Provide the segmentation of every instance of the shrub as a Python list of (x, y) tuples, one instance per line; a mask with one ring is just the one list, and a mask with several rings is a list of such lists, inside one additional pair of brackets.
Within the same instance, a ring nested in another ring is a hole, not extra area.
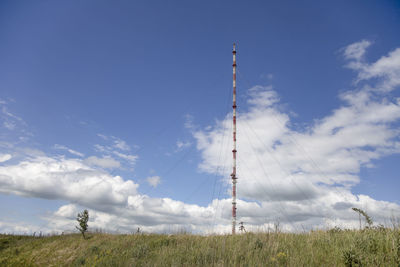
[(84, 240), (85, 238), (85, 233), (88, 229), (88, 225), (89, 215), (88, 210), (85, 209), (82, 213), (78, 213), (77, 218), (77, 220), (79, 224), (80, 225), (75, 227), (82, 233)]
[(359, 266), (361, 266), (361, 262), (358, 255), (351, 249), (352, 250), (347, 250), (343, 252), (343, 257), (344, 263), (346, 267)]

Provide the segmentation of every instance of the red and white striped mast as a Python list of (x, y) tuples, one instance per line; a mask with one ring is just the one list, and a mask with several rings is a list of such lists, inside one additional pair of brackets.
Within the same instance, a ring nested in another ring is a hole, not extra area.
[(236, 185), (237, 181), (236, 172), (236, 152), (237, 154), (236, 145), (236, 107), (237, 109), (236, 102), (236, 51), (235, 42), (233, 45), (233, 52), (232, 50), (233, 56), (233, 107), (233, 151), (232, 149), (233, 157), (233, 171), (231, 175), (232, 177), (232, 234), (235, 234), (236, 230)]

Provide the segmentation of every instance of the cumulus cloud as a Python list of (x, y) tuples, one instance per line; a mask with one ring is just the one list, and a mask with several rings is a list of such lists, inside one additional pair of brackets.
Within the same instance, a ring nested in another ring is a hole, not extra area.
[[(142, 197), (133, 198), (132, 201), (138, 201), (140, 204), (131, 204), (123, 208), (115, 209), (112, 213), (89, 209), (90, 220), (89, 221), (89, 228), (94, 229), (106, 229), (107, 231), (124, 232), (130, 232), (135, 231), (139, 226), (143, 232), (156, 232), (160, 233), (175, 232), (182, 230), (201, 232), (205, 231), (208, 225), (209, 228), (213, 213), (211, 208), (205, 208), (194, 205), (188, 205), (167, 198), (161, 199), (157, 199), (141, 196)], [(81, 206), (74, 204), (69, 204), (61, 207), (55, 212), (45, 218), (48, 222), (50, 228), (60, 232), (70, 228), (76, 221), (76, 214), (82, 210)]]
[[(119, 176), (113, 176), (106, 172), (89, 166), (85, 160), (77, 159), (55, 158), (36, 155), (38, 156), (27, 158), (19, 163), (0, 166), (0, 193), (13, 194), (20, 196), (63, 200), (71, 203), (61, 207), (55, 212), (42, 217), (48, 222), (47, 230), (56, 231), (67, 231), (75, 223), (76, 213), (84, 207), (90, 209), (92, 226), (113, 231), (120, 231), (129, 232), (139, 226), (144, 230), (158, 232), (175, 231), (185, 228), (186, 230), (203, 232), (212, 222), (214, 211), (214, 207), (201, 207), (197, 205), (191, 205), (168, 198), (153, 198), (137, 193), (138, 185), (131, 180), (125, 180)], [(160, 182), (160, 177), (152, 177), (149, 181), (155, 185)], [(3, 232), (9, 229), (7, 224), (1, 224), (0, 228)], [(27, 228), (18, 228), (25, 232)], [(35, 229), (38, 227), (33, 225), (31, 229)]]
[[(370, 64), (364, 58), (366, 50), (370, 43), (364, 41), (356, 45), (351, 45), (344, 50), (344, 55), (347, 60), (354, 63), (353, 68), (365, 83), (379, 74), (369, 75), (365, 73), (384, 73), (373, 69), (384, 70), (385, 75), (380, 75), (380, 81), (373, 86), (365, 86), (340, 94), (342, 104), (329, 115), (315, 120), (303, 130), (293, 130), (290, 116), (280, 109), (279, 95), (273, 87), (255, 86), (248, 90), (248, 110), (242, 109), (237, 118), (238, 126), (238, 221), (244, 221), (247, 230), (266, 230), (274, 227), (275, 222), (280, 222), (283, 230), (292, 231), (333, 226), (348, 227), (358, 227), (358, 217), (350, 208), (357, 207), (366, 210), (376, 223), (388, 223), (392, 217), (400, 217), (400, 206), (395, 203), (376, 200), (366, 195), (354, 195), (351, 190), (360, 180), (360, 169), (373, 167), (374, 162), (385, 156), (400, 152), (399, 131), (400, 101), (389, 97), (379, 88), (391, 85), (391, 91), (396, 88), (397, 53), (391, 53)], [(119, 176), (111, 175), (103, 169), (97, 169), (97, 165), (81, 159), (51, 158), (42, 154), (35, 154), (17, 163), (0, 165), (0, 192), (24, 196), (64, 200), (68, 202), (56, 211), (45, 216), (49, 229), (63, 231), (75, 223), (76, 214), (84, 208), (88, 208), (90, 213), (90, 227), (122, 232), (132, 232), (138, 227), (147, 232), (171, 232), (183, 229), (197, 233), (230, 232), (231, 198), (215, 199), (207, 206), (189, 204), (169, 198), (153, 198), (139, 193), (137, 184), (131, 180), (125, 180)], [(229, 175), (231, 170), (231, 114), (228, 114), (213, 125), (202, 130), (193, 126), (193, 118), (188, 115), (185, 125), (194, 135), (197, 148), (201, 154), (200, 170), (221, 176), (229, 191), (230, 185)], [(128, 154), (122, 147), (117, 149), (113, 138), (103, 139), (109, 144), (96, 146), (97, 150), (107, 155), (114, 155), (135, 162), (137, 156)], [(158, 175), (146, 179), (156, 187), (160, 181)], [(0, 229), (8, 229), (9, 225), (2, 223)], [(92, 157), (96, 163), (105, 158)]]
[(40, 230), (41, 231), (40, 227), (23, 222), (7, 221), (0, 221), (0, 229), (1, 233), (10, 234), (27, 234), (31, 235), (34, 234), (39, 235)]
[[(238, 204), (238, 216), (254, 226), (261, 225), (262, 221), (270, 221), (279, 217), (288, 228), (294, 229), (293, 225), (316, 226), (335, 221), (343, 225), (353, 225), (354, 215), (349, 207), (360, 207), (367, 210), (378, 220), (387, 219), (392, 215), (400, 216), (400, 206), (394, 203), (379, 201), (363, 195), (356, 196), (351, 193), (351, 188), (360, 182), (360, 168), (372, 167), (375, 161), (385, 156), (400, 152), (399, 129), (396, 124), (400, 118), (400, 100), (391, 98), (383, 93), (382, 87), (394, 89), (397, 85), (399, 60), (396, 50), (372, 63), (367, 63), (364, 59), (365, 51), (371, 42), (363, 41), (347, 47), (344, 51), (345, 58), (356, 64), (351, 66), (359, 72), (358, 77), (367, 80), (380, 76), (382, 79), (372, 91), (369, 85), (340, 94), (343, 104), (328, 116), (317, 119), (304, 130), (300, 131), (292, 129), (289, 115), (281, 111), (278, 93), (270, 86), (255, 86), (248, 90), (248, 110), (240, 112), (237, 119), (238, 129), (238, 197), (246, 201), (258, 203), (251, 212)], [(225, 166), (231, 166), (231, 120), (232, 114), (228, 114), (225, 118), (217, 122), (212, 129), (195, 131), (194, 136), (197, 141), (197, 147), (202, 153), (201, 170), (225, 177), (225, 182), (228, 188), (230, 183), (229, 177), (231, 169)], [(257, 214), (266, 214), (261, 220), (257, 221)]]
[(85, 159), (85, 163), (89, 164), (90, 165), (97, 166), (103, 168), (118, 168), (121, 166), (119, 161), (116, 160), (111, 157), (105, 157), (101, 158), (94, 156), (92, 156)]
[[(274, 223), (279, 222), (284, 230), (292, 231), (333, 226), (348, 227), (358, 227), (358, 217), (350, 208), (355, 207), (364, 209), (379, 223), (388, 223), (392, 217), (400, 217), (400, 205), (391, 202), (375, 200), (365, 195), (354, 195), (350, 189), (360, 181), (359, 175), (361, 168), (373, 167), (373, 162), (383, 157), (400, 151), (397, 123), (400, 118), (400, 103), (398, 99), (392, 99), (367, 87), (345, 92), (340, 95), (343, 104), (326, 117), (317, 119), (302, 131), (292, 129), (290, 116), (280, 109), (279, 96), (273, 87), (255, 86), (248, 90), (248, 110), (239, 113), (238, 120), (238, 198), (238, 219), (245, 222), (246, 228), (250, 230), (266, 230), (274, 227)], [(205, 232), (229, 232), (231, 199), (215, 199), (206, 208), (168, 199), (158, 199), (136, 194), (132, 199), (126, 213), (127, 222), (134, 222), (143, 229), (149, 231), (165, 231), (185, 226), (186, 230)], [(198, 150), (201, 151), (202, 161), (199, 167), (203, 171), (222, 176), (228, 189), (230, 183), (229, 176), (231, 168), (231, 113), (211, 127), (201, 130), (192, 126), (192, 117), (188, 119), (188, 128), (193, 132)], [(365, 48), (370, 44), (364, 43), (345, 50), (345, 57), (349, 60), (357, 60), (363, 64), (372, 65), (364, 61)], [(106, 223), (113, 216), (118, 216), (119, 210), (112, 214), (95, 213), (99, 218), (99, 227), (116, 227)], [(128, 224), (121, 223), (120, 229), (131, 229)]]
[(157, 187), (161, 182), (161, 178), (158, 176), (152, 176), (147, 178), (146, 179), (146, 180), (150, 186), (155, 187)]
[(0, 166), (0, 192), (8, 194), (14, 194), (22, 196), (43, 198), (48, 199), (61, 199), (102, 210), (112, 206), (125, 205), (128, 200), (128, 196), (136, 194), (138, 185), (131, 180), (125, 181), (119, 176), (112, 176), (107, 173), (93, 168), (85, 164), (82, 160), (74, 159), (57, 159), (41, 156), (24, 160), (14, 165), (10, 165)]

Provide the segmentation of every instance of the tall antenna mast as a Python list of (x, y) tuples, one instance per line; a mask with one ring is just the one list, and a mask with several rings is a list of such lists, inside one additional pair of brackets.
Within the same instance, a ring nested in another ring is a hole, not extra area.
[(233, 151), (232, 149), (233, 157), (233, 171), (231, 175), (232, 177), (232, 234), (235, 234), (236, 228), (236, 185), (237, 181), (236, 172), (236, 152), (237, 154), (236, 145), (236, 92), (236, 47), (234, 42), (233, 47), (233, 52), (232, 50), (233, 56), (233, 107)]

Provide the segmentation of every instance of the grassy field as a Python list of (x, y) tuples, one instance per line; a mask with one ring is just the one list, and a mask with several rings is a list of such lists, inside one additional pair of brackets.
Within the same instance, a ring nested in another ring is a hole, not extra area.
[(186, 234), (168, 235), (146, 234), (124, 235), (100, 234), (89, 233), (87, 239), (83, 239), (81, 235), (73, 234), (58, 236), (41, 237), (6, 235), (0, 235), (0, 266), (150, 266), (400, 266), (400, 229), (382, 229), (355, 231), (333, 229), (329, 231), (314, 231), (302, 234), (280, 233), (254, 233), (240, 234), (235, 236), (227, 235), (202, 236)]

